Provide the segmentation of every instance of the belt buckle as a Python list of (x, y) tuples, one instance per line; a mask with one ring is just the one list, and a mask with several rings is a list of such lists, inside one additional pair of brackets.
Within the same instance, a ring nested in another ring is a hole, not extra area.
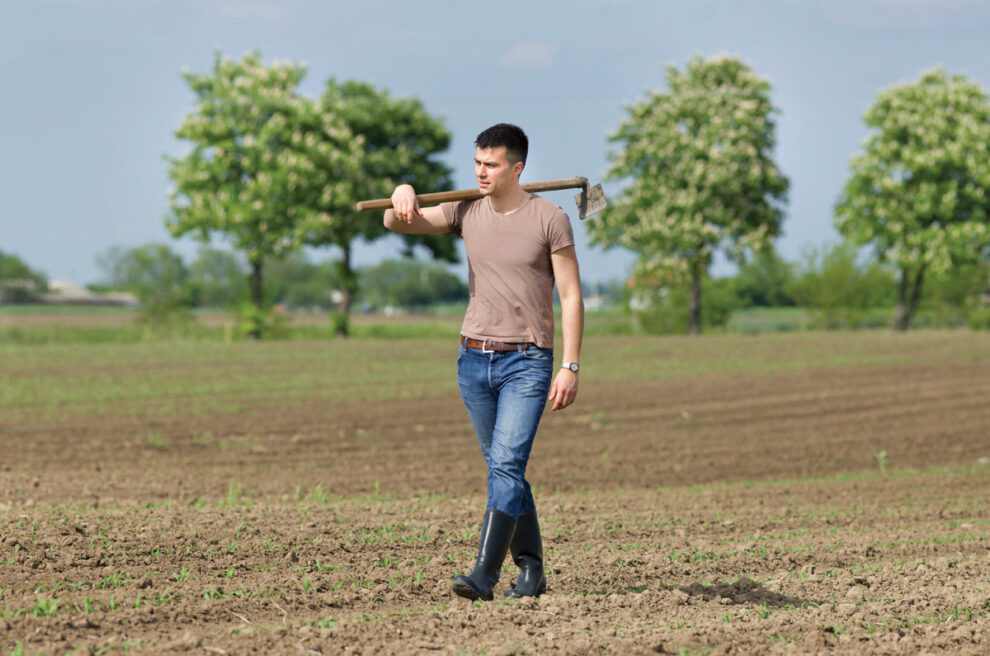
[(490, 340), (485, 339), (483, 340), (482, 341), (482, 352), (486, 354), (492, 354), (496, 352), (494, 349), (490, 350), (486, 349), (487, 342)]

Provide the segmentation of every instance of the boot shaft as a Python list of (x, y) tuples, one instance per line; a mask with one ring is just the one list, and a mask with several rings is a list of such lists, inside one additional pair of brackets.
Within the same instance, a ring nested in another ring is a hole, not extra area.
[(514, 537), (517, 522), (510, 515), (497, 510), (488, 510), (485, 514), (480, 535), (478, 555), (475, 570), (481, 569), (488, 573), (494, 573), (497, 578)]
[(540, 527), (536, 511), (535, 510), (522, 514), (517, 521), (516, 528), (510, 546), (511, 554), (516, 565), (521, 568), (532, 567), (542, 567), (543, 558), (542, 541)]
[(458, 595), (472, 600), (477, 599), (492, 600), (494, 586), (497, 582), (515, 530), (516, 522), (510, 515), (497, 510), (488, 510), (484, 517), (479, 544), (478, 555), (474, 569), (469, 574), (456, 576), (452, 582), (452, 589)]

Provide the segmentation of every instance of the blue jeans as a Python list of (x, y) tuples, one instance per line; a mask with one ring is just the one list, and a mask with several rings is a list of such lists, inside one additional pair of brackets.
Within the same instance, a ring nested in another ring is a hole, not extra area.
[(525, 478), (526, 467), (539, 422), (546, 403), (553, 371), (553, 350), (533, 346), (523, 351), (489, 352), (460, 345), (458, 356), (457, 378), (461, 396), (475, 430), (481, 451), (488, 468), (487, 485), (487, 510), (500, 510), (516, 519), (522, 514), (536, 509), (529, 483)]

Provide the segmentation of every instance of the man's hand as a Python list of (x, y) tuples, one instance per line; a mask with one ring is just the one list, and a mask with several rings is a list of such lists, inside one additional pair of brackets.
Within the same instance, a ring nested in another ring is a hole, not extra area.
[(561, 368), (554, 379), (549, 392), (548, 401), (554, 401), (551, 410), (554, 411), (561, 410), (572, 404), (576, 399), (578, 388), (578, 378), (577, 374), (565, 368)]
[(416, 216), (423, 217), (419, 202), (414, 189), (411, 185), (404, 184), (398, 186), (391, 196), (395, 217), (400, 221), (407, 224), (411, 224)]

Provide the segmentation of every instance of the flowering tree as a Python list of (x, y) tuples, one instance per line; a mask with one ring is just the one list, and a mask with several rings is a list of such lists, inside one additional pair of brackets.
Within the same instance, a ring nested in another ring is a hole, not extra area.
[(265, 316), (262, 281), (265, 258), (281, 257), (302, 245), (301, 221), (310, 212), (307, 204), (314, 194), (341, 205), (353, 202), (349, 181), (356, 175), (361, 143), (350, 134), (345, 124), (295, 92), (306, 69), (287, 62), (264, 66), (258, 53), (251, 53), (236, 62), (217, 53), (212, 73), (183, 75), (196, 97), (196, 109), (187, 116), (174, 135), (193, 144), (191, 152), (180, 158), (169, 158), (169, 174), (175, 184), (170, 196), (172, 215), (165, 223), (174, 237), (192, 233), (205, 240), (215, 233), (221, 233), (246, 255), (250, 268), (251, 299), (255, 309), (250, 334), (260, 336)]
[(949, 76), (943, 69), (926, 71), (917, 82), (895, 86), (881, 92), (863, 119), (872, 130), (862, 153), (852, 158), (852, 171), (836, 209), (836, 229), (860, 245), (872, 245), (880, 259), (895, 266), (899, 273), (898, 298), (894, 330), (906, 330), (921, 294), (926, 272), (944, 272), (952, 266), (984, 260), (990, 250), (990, 231), (987, 224), (990, 199), (990, 107), (985, 90), (962, 75)]
[(599, 219), (588, 226), (595, 244), (624, 246), (639, 253), (636, 275), (639, 284), (676, 284), (686, 280), (691, 283), (690, 332), (700, 332), (701, 283), (716, 251), (722, 248), (730, 258), (740, 258), (746, 249), (759, 250), (771, 244), (780, 229), (788, 182), (771, 159), (775, 138), (769, 83), (736, 58), (722, 56), (708, 59), (696, 56), (681, 72), (671, 65), (667, 67), (668, 92), (651, 92), (641, 101), (627, 108), (629, 116), (610, 139), (623, 145), (615, 155), (607, 178), (629, 183)]

